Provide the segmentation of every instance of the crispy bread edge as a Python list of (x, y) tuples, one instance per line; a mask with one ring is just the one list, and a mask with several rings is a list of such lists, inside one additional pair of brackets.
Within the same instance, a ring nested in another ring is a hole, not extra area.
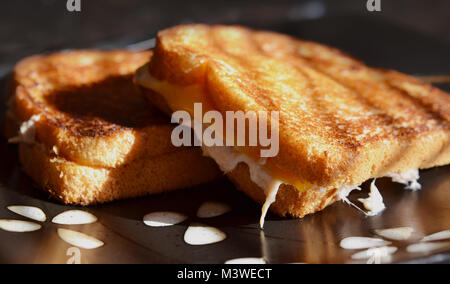
[(158, 156), (151, 159), (141, 159), (114, 169), (98, 168), (80, 165), (48, 154), (43, 146), (38, 144), (19, 144), (19, 156), (23, 169), (38, 185), (42, 189), (61, 202), (67, 204), (83, 205), (84, 206), (116, 200), (166, 192), (178, 189), (191, 187), (212, 181), (223, 175), (212, 160), (202, 156), (199, 150), (185, 149), (175, 152)]
[[(84, 165), (102, 167), (118, 167), (125, 162), (137, 159), (144, 155), (151, 157), (178, 150), (170, 142), (170, 134), (173, 128), (169, 121), (162, 116), (164, 123), (157, 123), (143, 127), (134, 128), (118, 126), (111, 124), (96, 131), (95, 126), (90, 126), (93, 130), (82, 135), (75, 133), (67, 125), (72, 125), (76, 128), (84, 129), (85, 125), (73, 115), (67, 115), (62, 118), (55, 118), (50, 111), (36, 123), (36, 139), (50, 149), (56, 146), (60, 155), (71, 161)], [(114, 66), (113, 59), (108, 58), (121, 54), (132, 57), (133, 53), (123, 50), (110, 51), (90, 50), (80, 50), (68, 52), (33, 56), (21, 60), (15, 67), (15, 75), (11, 79), (11, 87), (7, 90), (7, 95), (14, 98), (10, 108), (19, 123), (28, 120), (32, 115), (41, 114), (42, 110), (33, 98), (27, 94), (26, 83), (23, 87), (20, 82), (25, 81), (29, 84), (27, 74), (23, 74), (25, 70), (32, 69), (34, 65), (48, 64), (44, 61), (51, 57), (68, 59), (84, 55), (89, 57), (104, 56), (107, 63)], [(124, 75), (118, 73), (110, 76), (125, 77), (132, 76), (132, 73)], [(91, 85), (75, 85), (74, 88), (87, 88)], [(142, 56), (150, 56), (152, 52), (142, 52)], [(46, 77), (45, 71), (40, 70), (42, 77)], [(74, 87), (67, 83), (63, 88)], [(137, 93), (139, 92), (137, 86), (133, 85)], [(116, 63), (119, 66), (126, 63)], [(74, 72), (78, 72), (75, 65)], [(110, 149), (115, 149), (114, 153)], [(96, 81), (91, 83), (95, 85)]]

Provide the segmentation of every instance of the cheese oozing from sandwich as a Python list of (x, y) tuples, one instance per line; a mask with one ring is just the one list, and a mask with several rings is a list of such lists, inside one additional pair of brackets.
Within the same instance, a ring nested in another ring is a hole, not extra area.
[(31, 144), (35, 143), (36, 130), (36, 126), (35, 123), (40, 120), (40, 115), (34, 115), (27, 121), (23, 122), (20, 126), (18, 133), (18, 136), (10, 138), (7, 143), (20, 143)]
[[(244, 163), (248, 166), (251, 180), (257, 185), (265, 191), (266, 199), (262, 207), (262, 212), (260, 222), (261, 229), (264, 224), (265, 217), (271, 204), (275, 202), (278, 191), (281, 184), (290, 184), (300, 191), (312, 190), (321, 188), (306, 182), (289, 179), (285, 179), (285, 175), (279, 172), (274, 171), (265, 166), (265, 158), (258, 161), (242, 152), (237, 147), (223, 146), (208, 146), (202, 145), (204, 155), (211, 157), (225, 173), (234, 170), (239, 163)], [(155, 92), (163, 97), (172, 111), (183, 110), (187, 111), (193, 118), (194, 110), (194, 103), (202, 103), (202, 106), (206, 111), (214, 109), (203, 87), (199, 85), (180, 86), (156, 79), (148, 72), (148, 65), (145, 65), (137, 70), (135, 77), (136, 83)], [(369, 198), (360, 200), (365, 206), (368, 212), (362, 210), (347, 199), (347, 196), (354, 190), (360, 190), (360, 186), (346, 185), (337, 188), (338, 199), (348, 203), (367, 215), (372, 216), (376, 215), (382, 211), (385, 207), (382, 197), (377, 188), (372, 184)], [(421, 188), (417, 181), (418, 176), (413, 170), (404, 174), (394, 174), (390, 175), (394, 181), (407, 184), (410, 188), (414, 189)]]
[(421, 189), (421, 185), (418, 181), (419, 177), (420, 179), (419, 170), (417, 169), (411, 169), (411, 170), (401, 173), (394, 173), (387, 175), (387, 176), (391, 178), (393, 182), (401, 183), (402, 184), (406, 185), (406, 187), (404, 188), (414, 191), (420, 190)]
[(237, 151), (233, 147), (225, 146), (210, 146), (212, 147), (202, 146), (204, 155), (212, 158), (219, 166), (222, 171), (226, 173), (235, 169), (238, 164), (242, 162), (248, 165), (251, 180), (261, 188), (264, 190), (266, 196), (266, 200), (262, 207), (262, 212), (260, 220), (260, 227), (263, 228), (266, 215), (271, 204), (275, 202), (279, 188), (283, 182), (273, 177), (263, 168), (264, 160), (258, 162), (249, 157), (248, 156)]
[[(215, 110), (209, 98), (207, 93), (201, 85), (194, 85), (182, 86), (159, 80), (151, 75), (148, 70), (148, 65), (145, 65), (136, 71), (135, 82), (143, 87), (153, 91), (164, 98), (168, 106), (173, 112), (181, 110), (187, 111), (194, 118), (194, 103), (201, 103), (203, 111)], [(284, 183), (291, 184), (299, 191), (303, 192), (314, 186), (304, 181), (298, 180), (280, 169), (274, 167), (264, 166), (264, 169), (277, 180), (282, 180)], [(241, 152), (246, 149), (242, 147), (233, 147), (236, 151)], [(223, 132), (221, 137), (224, 137)], [(253, 156), (252, 159), (256, 159)]]
[[(253, 182), (264, 190), (266, 196), (266, 200), (262, 207), (262, 212), (259, 225), (263, 228), (265, 217), (271, 204), (275, 202), (280, 185), (284, 183), (281, 178), (277, 178), (277, 175), (268, 171), (264, 166), (265, 160), (257, 161), (233, 147), (227, 146), (216, 146), (208, 147), (204, 145), (202, 147), (204, 155), (211, 157), (225, 173), (232, 171), (240, 162), (245, 163), (249, 167), (250, 177)], [(202, 103), (202, 107), (207, 111), (213, 108), (201, 86), (196, 85), (184, 86), (179, 86), (154, 78), (148, 71), (148, 64), (137, 70), (135, 77), (136, 82), (143, 87), (150, 89), (162, 96), (166, 101), (171, 111), (184, 110), (190, 113), (193, 118), (194, 111), (194, 103)], [(308, 190), (311, 185), (305, 183), (297, 182), (295, 188), (302, 191)], [(197, 136), (202, 134), (195, 133)]]

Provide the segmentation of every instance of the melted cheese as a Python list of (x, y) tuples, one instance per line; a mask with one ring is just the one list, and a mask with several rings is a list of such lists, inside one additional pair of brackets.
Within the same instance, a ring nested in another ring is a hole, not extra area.
[[(266, 160), (256, 161), (249, 156), (237, 150), (233, 147), (219, 147), (215, 146), (211, 147), (202, 146), (204, 154), (214, 159), (221, 169), (226, 173), (232, 171), (238, 164), (242, 162), (248, 165), (250, 173), (250, 177), (253, 182), (263, 189), (266, 195), (266, 200), (262, 208), (260, 223), (261, 229), (264, 224), (265, 217), (271, 204), (275, 202), (279, 187), (283, 182), (281, 178), (277, 178), (278, 174), (270, 173), (264, 165)], [(137, 70), (135, 77), (136, 82), (143, 87), (153, 90), (164, 98), (172, 111), (183, 110), (188, 111), (193, 117), (194, 111), (194, 103), (202, 102), (202, 106), (205, 111), (214, 109), (204, 89), (199, 85), (179, 86), (158, 80), (149, 74), (148, 69), (148, 65), (145, 65)], [(298, 190), (305, 191), (312, 186), (301, 182), (292, 182)], [(202, 135), (194, 131), (195, 135)]]
[(193, 117), (194, 111), (194, 103), (202, 102), (203, 111), (213, 110), (212, 104), (209, 101), (201, 85), (196, 85), (178, 86), (165, 81), (161, 81), (151, 76), (148, 70), (148, 65), (144, 65), (136, 71), (135, 79), (138, 84), (155, 92), (164, 97), (168, 105), (172, 111), (184, 110), (189, 112)]
[(387, 176), (391, 178), (393, 182), (401, 183), (407, 186), (404, 188), (411, 190), (416, 191), (421, 189), (421, 185), (418, 181), (419, 177), (420, 178), (418, 169), (414, 169), (407, 171), (400, 174), (396, 173), (394, 173), (387, 175)]
[(8, 142), (11, 143), (20, 143), (33, 144), (35, 141), (36, 132), (36, 128), (35, 123), (40, 120), (40, 115), (33, 115), (29, 120), (22, 123), (19, 130), (18, 136), (9, 139)]
[[(208, 97), (207, 93), (201, 85), (192, 85), (184, 86), (172, 84), (166, 81), (162, 81), (155, 78), (148, 72), (148, 65), (145, 65), (137, 70), (135, 77), (136, 83), (148, 89), (152, 90), (163, 97), (172, 111), (184, 110), (187, 111), (194, 117), (194, 103), (202, 103), (202, 110), (205, 111), (214, 110), (213, 104)], [(268, 172), (278, 180), (282, 180), (284, 183), (291, 184), (298, 190), (303, 192), (314, 186), (303, 181), (298, 180), (289, 173), (273, 166), (266, 165), (265, 168)], [(240, 152), (246, 151), (245, 147), (234, 148)], [(196, 135), (201, 135), (201, 133), (196, 133)]]
[(386, 207), (383, 201), (383, 198), (375, 184), (375, 179), (371, 182), (369, 197), (365, 199), (358, 199), (364, 206), (368, 212), (367, 211), (367, 216), (375, 216), (382, 212)]
[(369, 197), (365, 199), (358, 199), (364, 206), (367, 212), (362, 209), (348, 199), (348, 195), (354, 190), (361, 190), (360, 186), (343, 186), (339, 188), (338, 192), (339, 200), (340, 200), (348, 204), (367, 216), (376, 216), (386, 208), (382, 196), (375, 185), (375, 178), (371, 185), (370, 190)]
[[(262, 211), (260, 221), (261, 228), (263, 228), (265, 217), (270, 207), (275, 201), (280, 185), (284, 183), (293, 185), (298, 191), (304, 191), (319, 187), (307, 183), (290, 178), (286, 178), (288, 174), (266, 167), (264, 159), (256, 161), (248, 155), (242, 152), (243, 149), (238, 149), (234, 147), (221, 146), (221, 147), (216, 146), (208, 147), (204, 145), (202, 147), (204, 155), (211, 157), (225, 173), (232, 171), (240, 163), (248, 164), (251, 180), (265, 191), (266, 199), (262, 207)], [(201, 85), (196, 85), (180, 86), (156, 79), (148, 71), (148, 65), (145, 65), (137, 70), (135, 77), (136, 83), (146, 88), (153, 90), (164, 98), (172, 111), (184, 110), (189, 112), (193, 118), (194, 110), (194, 103), (201, 103), (204, 111), (213, 110), (213, 105), (208, 98), (207, 94)], [(381, 196), (377, 190), (372, 192), (366, 203), (369, 213), (367, 213), (349, 201), (347, 197), (352, 190), (361, 189), (357, 186), (346, 185), (339, 188), (338, 193), (339, 199), (353, 206), (368, 216), (381, 208), (379, 202)], [(202, 134), (194, 130), (195, 135), (200, 135)]]
[(222, 146), (221, 147), (215, 146), (210, 147), (202, 146), (204, 155), (213, 158), (223, 172), (227, 173), (235, 169), (238, 164), (242, 162), (248, 165), (251, 179), (254, 183), (264, 190), (266, 196), (266, 200), (262, 207), (262, 211), (260, 221), (260, 227), (263, 228), (266, 215), (271, 204), (275, 202), (278, 191), (280, 186), (283, 182), (271, 176), (263, 167), (265, 161), (263, 160), (257, 162), (246, 155), (239, 152), (232, 147)]

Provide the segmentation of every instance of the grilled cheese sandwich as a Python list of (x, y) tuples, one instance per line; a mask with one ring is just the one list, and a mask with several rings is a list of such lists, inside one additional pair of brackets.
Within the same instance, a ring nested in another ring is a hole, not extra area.
[(82, 50), (35, 56), (24, 59), (15, 67), (7, 114), (5, 121), (5, 133), (11, 143), (19, 143), (19, 157), (24, 170), (41, 188), (63, 203), (87, 205), (190, 187), (220, 178), (220, 172), (212, 160), (201, 155), (201, 151), (193, 147), (178, 148), (172, 145), (170, 138), (173, 126), (163, 114), (149, 104), (133, 83), (133, 76), (136, 69), (144, 64), (152, 56), (152, 51), (136, 52), (121, 50), (114, 51)]
[[(198, 84), (184, 86), (171, 83), (167, 81), (161, 81), (151, 75), (148, 71), (148, 63), (137, 70), (135, 74), (135, 81), (138, 85), (151, 90), (162, 96), (167, 103), (172, 112), (182, 110), (187, 111), (194, 118), (194, 103), (201, 103), (203, 108), (207, 111), (215, 109), (212, 103), (208, 98), (209, 97), (204, 87)], [(280, 169), (274, 167), (270, 168), (265, 167), (265, 171), (269, 172), (272, 179), (282, 181), (283, 183), (295, 185), (295, 188), (300, 191), (304, 191), (314, 186), (303, 181), (296, 180), (287, 173), (282, 173)], [(228, 149), (228, 151), (234, 151), (241, 154), (240, 157), (245, 157), (244, 161), (252, 161), (251, 163), (255, 164), (255, 157), (250, 156), (246, 153), (242, 153), (245, 149), (241, 147), (235, 147), (232, 149)], [(221, 161), (221, 164), (225, 164), (230, 163), (227, 161)], [(222, 137), (226, 136), (222, 133)], [(205, 150), (207, 146), (203, 146)]]
[[(227, 154), (219, 154), (216, 150), (204, 149), (205, 153), (213, 157), (236, 185), (256, 201), (267, 205), (274, 201), (270, 207), (276, 214), (300, 217), (319, 211), (335, 201), (343, 199), (361, 183), (371, 178), (387, 176), (405, 176), (406, 172), (450, 163), (450, 96), (444, 92), (408, 76), (394, 71), (373, 69), (338, 50), (312, 42), (304, 41), (280, 34), (231, 26), (187, 25), (172, 28), (159, 32), (154, 56), (147, 66), (142, 67), (135, 76), (137, 82), (151, 101), (157, 101), (157, 106), (169, 113), (179, 110), (191, 111), (194, 103), (202, 103), (206, 109), (211, 109), (223, 113), (227, 111), (280, 111), (280, 152), (278, 156), (259, 162), (258, 151), (260, 147), (236, 147), (219, 150)], [(266, 176), (267, 183), (262, 182), (254, 176)], [(418, 188), (417, 184), (413, 182), (410, 187)], [(274, 183), (278, 191), (272, 190)]]
[[(264, 167), (265, 163), (264, 159), (257, 160), (239, 151), (240, 147), (218, 146), (214, 146), (210, 147), (202, 145), (203, 154), (213, 159), (224, 173), (228, 173), (234, 170), (239, 163), (244, 163), (248, 166), (250, 174), (250, 179), (264, 191), (266, 197), (261, 210), (260, 227), (263, 228), (266, 216), (270, 206), (274, 203), (281, 184), (285, 184), (293, 186), (298, 191), (303, 192), (312, 189), (326, 190), (308, 183), (300, 182), (291, 183), (285, 180), (280, 176)], [(214, 109), (208, 99), (205, 89), (200, 85), (181, 86), (161, 81), (153, 77), (148, 71), (148, 63), (137, 70), (135, 76), (135, 82), (141, 86), (154, 91), (163, 97), (172, 111), (177, 111), (181, 110), (188, 111), (193, 118), (194, 116), (194, 103), (201, 103), (208, 110)], [(384, 206), (379, 197), (382, 196), (377, 192), (371, 194), (379, 199), (375, 199), (370, 197), (364, 202), (367, 204), (376, 204), (372, 206), (367, 205), (366, 208), (372, 215), (381, 212), (380, 208)], [(356, 186), (345, 185), (337, 189), (340, 200), (348, 201), (347, 196), (354, 190), (360, 188)], [(393, 176), (402, 176), (393, 174)]]

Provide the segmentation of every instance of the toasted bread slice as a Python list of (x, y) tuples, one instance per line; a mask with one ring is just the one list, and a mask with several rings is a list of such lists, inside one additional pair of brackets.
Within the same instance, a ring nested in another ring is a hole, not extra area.
[(189, 187), (211, 181), (220, 176), (220, 172), (212, 160), (202, 156), (200, 150), (193, 147), (179, 148), (172, 145), (170, 138), (173, 127), (162, 113), (148, 103), (134, 84), (132, 79), (134, 70), (151, 57), (151, 52), (109, 51), (91, 51), (85, 50), (30, 57), (20, 62), (15, 68), (10, 96), (10, 107), (6, 115), (4, 132), (7, 137), (19, 135), (9, 141), (20, 142), (19, 155), (25, 172), (32, 177), (35, 182), (54, 197), (66, 203), (86, 205)]
[(150, 58), (152, 52), (106, 51), (89, 51), (85, 50), (34, 56), (23, 60), (15, 67), (13, 77), (13, 90), (12, 111), (19, 122), (28, 121), (33, 115), (40, 115), (40, 119), (35, 123), (37, 141), (51, 148), (56, 147), (59, 156), (83, 165), (103, 167), (114, 167), (137, 158), (155, 156), (176, 150), (170, 141), (170, 134), (173, 128), (164, 116), (147, 104), (131, 81), (134, 71)]
[(19, 144), (20, 161), (24, 170), (37, 184), (41, 188), (47, 192), (54, 198), (65, 204), (90, 205), (116, 200), (166, 192), (191, 187), (212, 181), (218, 177), (218, 170), (213, 160), (202, 157), (200, 149), (185, 148), (172, 152), (149, 158), (143, 158), (112, 168), (106, 168), (81, 165), (64, 159), (45, 149), (41, 144), (23, 144)]
[[(159, 32), (155, 52), (149, 64), (138, 71), (136, 78), (140, 85), (153, 91), (147, 93), (150, 97), (156, 93), (163, 98), (151, 100), (159, 102), (166, 100), (166, 105), (171, 111), (192, 109), (193, 102), (202, 102), (205, 110), (216, 110), (225, 115), (226, 111), (280, 111), (279, 131), (280, 143), (278, 156), (267, 159), (262, 167), (273, 177), (301, 192), (310, 189), (321, 189), (321, 194), (291, 195), (282, 187), (272, 208), (281, 215), (303, 216), (321, 209), (339, 197), (339, 188), (359, 185), (368, 179), (420, 168), (427, 168), (450, 163), (450, 95), (411, 77), (394, 71), (374, 69), (335, 49), (315, 43), (300, 40), (276, 33), (250, 30), (242, 27), (191, 25), (172, 28)], [(228, 174), (241, 189), (260, 202), (255, 183), (249, 182), (250, 175), (236, 169)], [(257, 146), (238, 150), (258, 162), (261, 147)]]

